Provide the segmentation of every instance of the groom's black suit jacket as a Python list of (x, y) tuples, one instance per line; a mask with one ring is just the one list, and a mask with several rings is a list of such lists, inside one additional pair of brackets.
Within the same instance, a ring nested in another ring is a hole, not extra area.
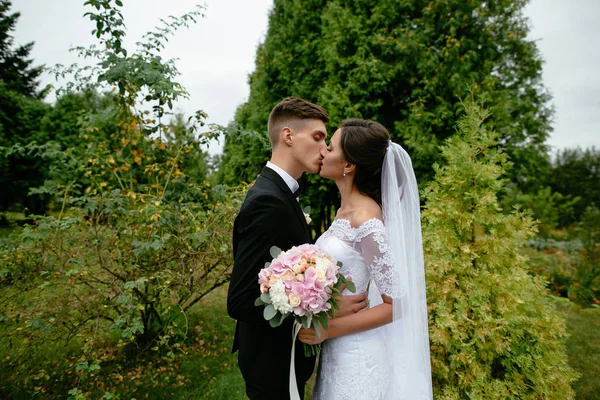
[[(272, 328), (263, 316), (263, 307), (254, 306), (254, 302), (260, 295), (258, 280), (258, 272), (271, 260), (270, 247), (275, 246), (287, 251), (290, 247), (311, 242), (310, 232), (303, 213), (296, 199), (282, 178), (272, 169), (265, 167), (253, 186), (249, 190), (234, 224), (233, 235), (233, 248), (234, 264), (227, 299), (227, 308), (230, 316), (237, 321), (236, 330), (232, 352), (239, 351), (238, 364), (246, 383), (247, 393), (251, 399), (288, 399), (293, 318), (289, 317), (278, 328)], [(297, 339), (295, 354), (295, 370), (300, 393), (304, 392), (304, 384), (310, 377), (314, 369), (315, 357), (304, 358), (303, 344)]]

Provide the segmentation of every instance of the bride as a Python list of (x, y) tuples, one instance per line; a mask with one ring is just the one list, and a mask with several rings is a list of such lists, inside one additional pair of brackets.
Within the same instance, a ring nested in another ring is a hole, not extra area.
[(334, 180), (341, 194), (341, 206), (331, 226), (316, 243), (343, 263), (341, 271), (346, 277), (352, 277), (357, 293), (369, 292), (370, 308), (352, 315), (331, 319), (328, 330), (321, 330), (321, 336), (317, 336), (314, 328), (300, 330), (299, 339), (306, 344), (322, 344), (317, 380), (313, 398), (317, 400), (353, 400), (432, 399), (432, 394), (423, 257), (421, 239), (419, 194), (410, 158), (402, 147), (392, 142), (386, 129), (377, 122), (355, 119), (343, 121), (333, 136), (322, 160), (321, 176)]

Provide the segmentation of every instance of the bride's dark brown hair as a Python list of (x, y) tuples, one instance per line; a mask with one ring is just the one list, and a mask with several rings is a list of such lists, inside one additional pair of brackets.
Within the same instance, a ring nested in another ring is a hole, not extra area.
[(390, 136), (386, 128), (374, 121), (359, 119), (343, 120), (339, 127), (341, 130), (341, 138), (340, 145), (346, 161), (356, 165), (354, 180), (354, 184), (360, 192), (372, 198), (381, 206), (381, 175), (383, 162), (390, 138)]

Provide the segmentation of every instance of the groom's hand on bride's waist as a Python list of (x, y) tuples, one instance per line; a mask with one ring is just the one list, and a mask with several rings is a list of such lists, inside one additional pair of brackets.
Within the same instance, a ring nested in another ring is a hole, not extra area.
[(353, 314), (362, 310), (368, 307), (367, 297), (367, 293), (361, 293), (359, 294), (345, 295), (340, 297), (338, 301), (338, 306), (341, 308), (334, 313), (336, 318), (345, 316)]

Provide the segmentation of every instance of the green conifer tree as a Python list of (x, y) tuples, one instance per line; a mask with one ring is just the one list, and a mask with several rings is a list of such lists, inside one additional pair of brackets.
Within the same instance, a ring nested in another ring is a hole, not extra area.
[(535, 232), (535, 223), (527, 214), (517, 209), (509, 214), (502, 212), (496, 196), (506, 181), (502, 178), (510, 164), (505, 153), (499, 149), (497, 133), (482, 124), (490, 113), (473, 101), (465, 105), (466, 113), (458, 122), (457, 134), (449, 138), (441, 150), (445, 163), (443, 167), (435, 166), (435, 179), (423, 190), (427, 206), (423, 213), (423, 235), (426, 260), (432, 365), (435, 397), (441, 399), (572, 399), (574, 395), (571, 385), (577, 375), (568, 367), (563, 340), (566, 336), (564, 318), (554, 308), (546, 292), (544, 281), (527, 274), (527, 259), (520, 250)]

